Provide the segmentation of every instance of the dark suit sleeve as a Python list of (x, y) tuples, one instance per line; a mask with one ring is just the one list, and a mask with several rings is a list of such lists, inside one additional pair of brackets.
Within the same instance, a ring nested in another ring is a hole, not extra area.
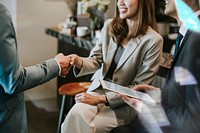
[[(200, 38), (200, 34), (196, 33), (192, 33), (188, 38), (186, 42), (183, 50), (184, 52), (184, 56), (180, 56), (177, 58), (181, 59), (182, 57), (182, 60), (179, 66), (176, 65), (175, 67), (182, 67), (181, 75), (183, 76), (178, 79), (183, 78), (186, 80), (182, 80), (182, 86), (179, 81), (179, 86), (171, 86), (174, 91), (169, 95), (172, 96), (167, 98), (172, 98), (164, 101), (165, 102), (170, 102), (171, 100), (171, 104), (166, 108), (166, 112), (168, 117), (172, 124), (173, 125), (178, 128), (189, 130), (192, 132), (199, 128), (200, 126), (200, 74), (200, 44), (199, 46)], [(179, 100), (179, 104), (175, 105), (171, 105), (177, 102)]]
[(1, 4), (0, 5), (0, 88), (3, 88), (5, 93), (11, 94), (16, 93), (18, 93), (30, 88), (34, 87), (47, 81), (57, 76), (59, 72), (59, 68), (57, 62), (53, 59), (48, 60), (41, 64), (25, 68), (22, 67), (19, 61), (18, 53), (17, 48), (17, 42), (15, 32), (10, 14), (6, 8)]

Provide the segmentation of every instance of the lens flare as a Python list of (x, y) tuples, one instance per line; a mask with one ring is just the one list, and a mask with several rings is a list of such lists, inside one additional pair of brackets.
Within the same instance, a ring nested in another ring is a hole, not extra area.
[(200, 32), (200, 21), (191, 8), (185, 3), (181, 0), (177, 0), (175, 1), (179, 17), (182, 22), (183, 20), (183, 22), (188, 29), (195, 31)]
[(175, 78), (176, 82), (180, 82), (178, 83), (183, 86), (188, 85), (197, 85), (197, 81), (190, 71), (189, 71), (186, 69), (182, 67), (176, 67), (174, 68), (175, 72)]

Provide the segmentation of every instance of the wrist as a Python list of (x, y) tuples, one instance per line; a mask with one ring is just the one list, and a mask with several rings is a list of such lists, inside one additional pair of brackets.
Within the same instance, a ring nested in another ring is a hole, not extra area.
[(99, 95), (99, 102), (102, 103), (106, 103), (106, 96), (105, 95), (101, 95), (100, 97)]
[(109, 106), (109, 103), (107, 98), (106, 95), (102, 95), (101, 97), (100, 95), (100, 103), (102, 103), (106, 105), (107, 106)]
[(61, 68), (60, 64), (56, 58), (53, 59), (56, 61), (56, 62), (59, 68), (59, 73), (57, 74), (61, 76)]
[(77, 56), (76, 62), (75, 66), (79, 69), (81, 69), (83, 64), (83, 61), (81, 57)]
[(108, 100), (106, 96), (106, 99), (105, 106), (109, 106), (110, 105)]

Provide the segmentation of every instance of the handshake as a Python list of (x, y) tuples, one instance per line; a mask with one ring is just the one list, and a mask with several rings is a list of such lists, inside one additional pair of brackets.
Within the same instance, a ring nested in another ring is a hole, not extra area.
[(72, 66), (76, 66), (77, 68), (81, 68), (82, 66), (82, 58), (75, 54), (73, 54), (65, 56), (61, 53), (59, 53), (59, 54), (55, 56), (55, 58), (60, 65), (61, 71), (60, 75), (58, 76), (64, 77), (68, 74)]

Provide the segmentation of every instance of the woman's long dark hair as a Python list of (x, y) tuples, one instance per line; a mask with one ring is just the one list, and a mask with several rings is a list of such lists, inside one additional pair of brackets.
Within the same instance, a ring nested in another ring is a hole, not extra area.
[[(151, 26), (156, 32), (157, 30), (157, 25), (156, 21), (155, 14), (154, 0), (137, 0), (139, 1), (137, 15), (136, 13), (136, 18), (135, 22), (133, 26), (133, 30), (131, 33), (131, 37), (129, 38), (134, 38), (140, 35), (144, 35), (146, 32), (148, 28), (148, 26)], [(126, 38), (128, 33), (129, 33), (129, 28), (127, 24), (126, 19), (121, 19), (119, 16), (119, 11), (116, 3), (116, 7), (115, 16), (112, 21), (110, 25), (109, 32), (114, 41), (118, 44), (119, 44)]]

